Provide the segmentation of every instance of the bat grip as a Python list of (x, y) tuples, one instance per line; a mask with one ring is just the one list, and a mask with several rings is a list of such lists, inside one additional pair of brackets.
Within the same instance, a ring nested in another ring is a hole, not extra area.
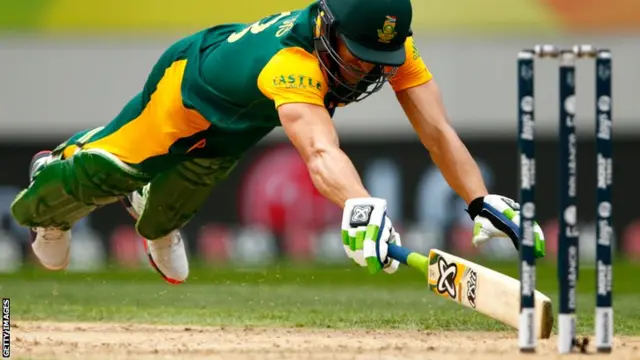
[(389, 243), (388, 246), (388, 256), (402, 263), (422, 272), (422, 273), (427, 274), (429, 258), (425, 256), (416, 252), (412, 252), (412, 251), (404, 247)]
[(411, 251), (406, 248), (396, 245), (392, 243), (388, 243), (388, 256), (398, 261), (403, 264), (407, 265), (408, 263), (408, 258), (411, 253)]

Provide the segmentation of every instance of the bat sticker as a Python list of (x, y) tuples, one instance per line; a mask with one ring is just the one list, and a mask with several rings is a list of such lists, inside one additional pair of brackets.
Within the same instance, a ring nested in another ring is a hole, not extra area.
[(477, 273), (473, 270), (469, 269), (469, 278), (467, 282), (467, 299), (472, 308), (476, 308), (476, 300), (477, 278)]
[(443, 257), (439, 257), (438, 262), (439, 276), (437, 281), (437, 285), (436, 290), (441, 294), (447, 293), (453, 299), (457, 299), (457, 290), (455, 285), (458, 269), (456, 263), (449, 264), (445, 261)]

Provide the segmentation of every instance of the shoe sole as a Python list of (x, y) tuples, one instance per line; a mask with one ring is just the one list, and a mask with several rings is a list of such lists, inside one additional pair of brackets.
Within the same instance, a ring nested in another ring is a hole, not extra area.
[[(147, 240), (141, 236), (140, 238), (143, 244), (144, 250), (151, 265), (160, 275), (166, 282), (173, 285), (177, 285), (181, 284), (185, 282), (185, 280), (179, 280), (173, 279), (164, 274), (157, 265), (154, 260), (148, 248)], [(132, 217), (135, 220), (137, 220), (137, 216), (133, 207), (133, 206), (126, 196), (122, 198), (121, 197), (120, 201), (127, 211)]]

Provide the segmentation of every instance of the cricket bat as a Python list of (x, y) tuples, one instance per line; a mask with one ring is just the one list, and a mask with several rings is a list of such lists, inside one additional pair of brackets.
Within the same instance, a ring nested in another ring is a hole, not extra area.
[[(499, 272), (437, 249), (431, 249), (428, 257), (393, 244), (389, 244), (389, 256), (396, 260), (422, 272), (427, 278), (429, 288), (438, 295), (444, 297), (517, 329), (519, 325), (520, 301), (520, 281)], [(538, 338), (545, 339), (550, 337), (553, 324), (553, 315), (551, 299), (536, 289), (535, 296), (535, 310), (536, 334)]]

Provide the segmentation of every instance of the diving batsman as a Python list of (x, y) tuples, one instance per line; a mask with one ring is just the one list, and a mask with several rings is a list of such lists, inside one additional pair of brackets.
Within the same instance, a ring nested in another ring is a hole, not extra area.
[[(321, 194), (343, 209), (342, 239), (347, 256), (373, 273), (397, 271), (398, 262), (387, 257), (387, 243), (402, 243), (386, 211), (386, 200), (369, 195), (347, 154), (341, 150), (331, 117), (342, 107), (367, 98), (389, 83), (413, 128), (452, 189), (469, 205), (466, 210), (475, 224), (472, 241), (476, 247), (493, 238), (509, 238), (518, 248), (519, 205), (509, 198), (488, 193), (476, 163), (448, 121), (438, 86), (416, 47), (411, 29), (412, 9), (410, 0), (319, 0), (302, 9), (271, 15), (251, 24), (232, 23), (214, 26), (190, 35), (174, 43), (160, 57), (140, 90), (107, 125), (79, 132), (52, 150), (35, 154), (30, 166), (30, 185), (17, 196), (11, 207), (12, 216), (22, 225), (36, 232), (32, 250), (44, 267), (53, 270), (65, 269), (69, 261), (72, 225), (96, 209), (122, 200), (136, 220), (136, 231), (142, 236), (149, 260), (167, 282), (177, 284), (186, 281), (190, 269), (180, 229), (193, 218), (214, 187), (230, 173), (243, 154), (276, 127), (281, 126), (305, 162), (314, 185)], [(545, 256), (543, 232), (535, 225), (535, 256)], [(377, 254), (363, 254), (363, 242), (375, 241)]]

